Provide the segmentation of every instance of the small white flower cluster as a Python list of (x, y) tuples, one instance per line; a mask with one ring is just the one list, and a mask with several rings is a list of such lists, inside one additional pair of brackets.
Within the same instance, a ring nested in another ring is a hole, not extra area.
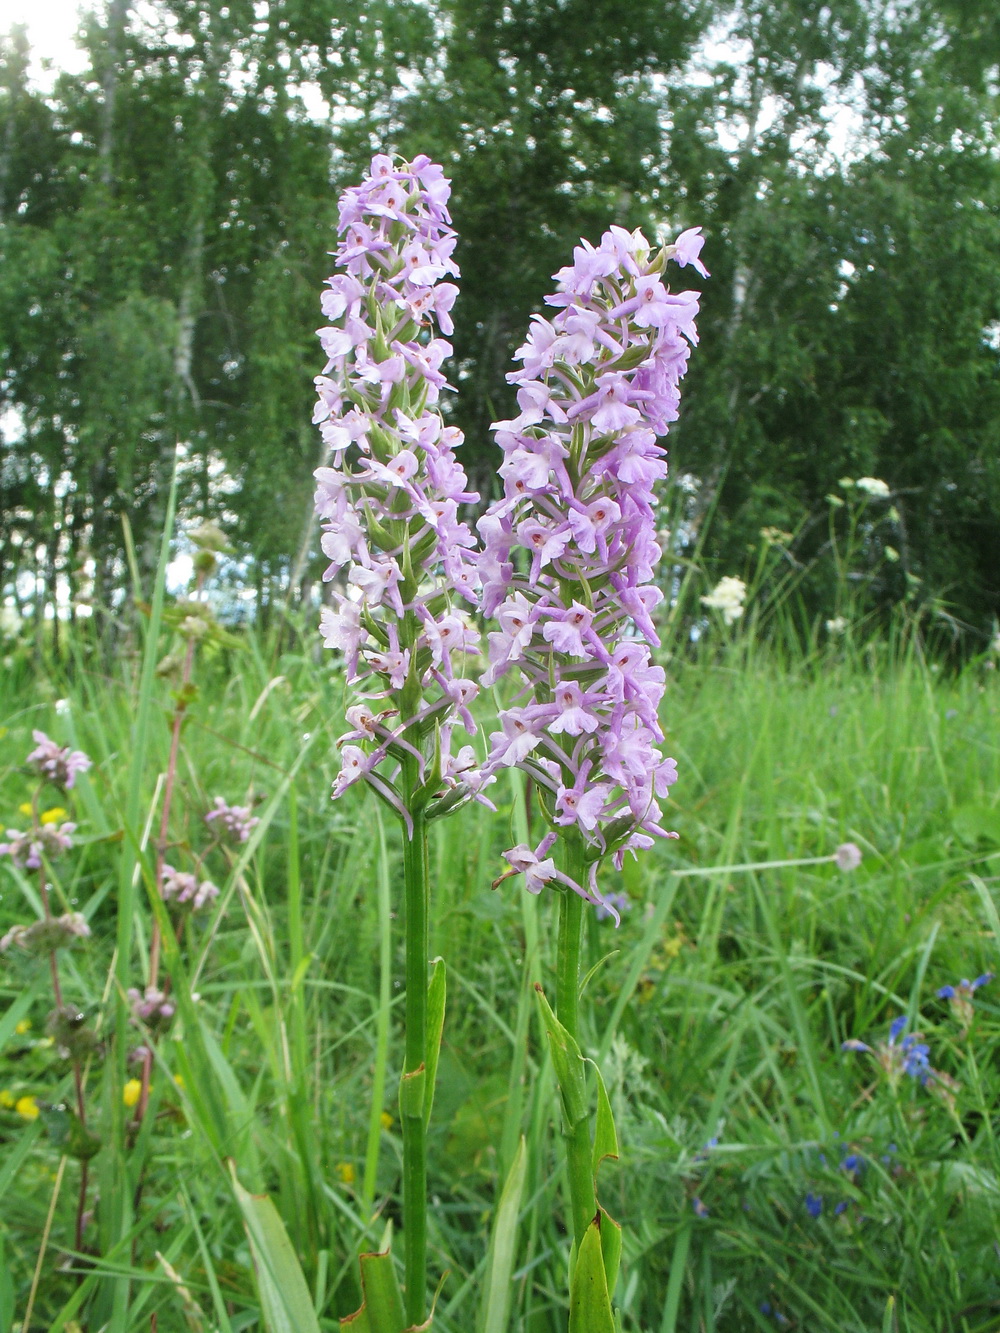
[(744, 581), (737, 577), (726, 576), (721, 579), (712, 592), (700, 598), (702, 604), (708, 608), (721, 611), (726, 626), (731, 625), (743, 615), (747, 589)]
[(890, 491), (888, 484), (882, 479), (871, 477), (861, 477), (854, 482), (855, 489), (860, 491), (874, 498), (884, 499), (889, 497)]

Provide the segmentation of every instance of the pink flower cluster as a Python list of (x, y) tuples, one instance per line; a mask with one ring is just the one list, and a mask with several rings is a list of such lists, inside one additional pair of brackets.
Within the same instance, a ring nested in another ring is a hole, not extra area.
[[(127, 994), (134, 1019), (151, 1028), (165, 1028), (170, 1022), (176, 1012), (176, 1005), (164, 991), (155, 986), (147, 986), (141, 991), (136, 988), (129, 988)], [(142, 1048), (144, 1056), (146, 1048)]]
[(401, 767), (414, 760), (430, 812), (442, 813), (483, 783), (470, 746), (451, 755), (451, 734), (456, 714), (472, 735), (476, 731), (468, 707), (478, 688), (464, 673), (465, 656), (478, 650), (478, 635), (466, 616), (453, 605), (453, 594), (475, 606), (478, 600), (474, 534), (459, 516), (460, 505), (478, 500), (454, 454), (462, 432), (445, 425), (437, 405), (446, 383), (441, 367), (452, 348), (437, 332), (449, 333), (457, 286), (443, 279), (459, 274), (452, 255), (456, 241), (447, 209), (450, 186), (439, 167), (423, 155), (406, 164), (381, 155), (373, 158), (369, 176), (341, 197), (337, 271), (321, 301), (330, 325), (318, 331), (328, 361), (316, 384), (319, 398), (313, 415), (332, 454), (331, 465), (317, 469), (316, 509), (323, 525), (322, 548), (331, 562), (323, 578), (337, 581), (332, 606), (323, 609), (320, 629), (326, 645), (345, 654), (349, 682), (370, 687), (347, 713), (351, 728), (340, 740), (343, 764), (332, 791), (335, 797), (362, 778), (409, 823), (411, 814), (396, 782)]
[[(588, 885), (571, 883), (579, 894), (617, 914), (596, 889), (596, 866), (610, 853), (620, 868), (625, 851), (651, 846), (654, 836), (674, 837), (662, 827), (659, 803), (677, 777), (676, 764), (658, 750), (663, 737), (656, 711), (664, 690), (664, 671), (651, 662), (650, 647), (659, 644), (651, 613), (663, 596), (652, 580), (660, 550), (655, 539), (654, 487), (667, 476), (666, 451), (658, 442), (678, 415), (679, 387), (696, 334), (697, 292), (672, 293), (661, 278), (668, 258), (702, 271), (699, 228), (654, 254), (641, 234), (612, 226), (596, 248), (585, 242), (574, 251), (574, 263), (557, 273), (558, 291), (545, 299), (560, 312), (551, 320), (535, 316), (526, 343), (515, 353), (523, 368), (507, 377), (518, 386), (519, 415), (493, 426), (503, 453), (504, 494), (478, 522), (485, 548), (479, 563), (483, 612), (500, 624), (489, 636), (489, 667), (483, 684), (492, 684), (516, 666), (524, 686), (518, 702), (501, 713), (501, 730), (492, 734), (488, 769), (518, 765), (538, 783), (552, 826), (582, 842), (589, 867)], [(535, 851), (522, 844), (505, 855), (535, 893), (549, 880), (567, 880), (545, 855), (555, 841), (550, 834)]]
[(88, 938), (91, 933), (89, 925), (82, 913), (71, 911), (56, 917), (42, 918), (28, 925), (14, 924), (0, 940), (0, 953), (4, 953), (14, 945), (31, 952), (46, 953), (57, 949), (71, 946), (76, 940)]
[(164, 863), (160, 885), (161, 894), (164, 900), (175, 901), (180, 904), (191, 903), (192, 910), (196, 911), (219, 896), (219, 888), (207, 880), (199, 882), (193, 873), (179, 871)]
[(217, 833), (235, 843), (241, 844), (246, 843), (253, 828), (259, 824), (259, 819), (251, 814), (250, 807), (238, 806), (230, 806), (220, 795), (214, 798), (214, 809), (205, 815), (205, 822), (210, 824), (218, 820)]
[(33, 764), (42, 777), (51, 783), (65, 790), (73, 789), (77, 774), (88, 770), (92, 765), (92, 761), (84, 752), (58, 746), (43, 732), (36, 729), (32, 734), (37, 747), (27, 757), (27, 762)]
[(11, 829), (6, 830), (9, 842), (0, 843), (0, 855), (10, 855), (14, 864), (33, 870), (41, 868), (43, 856), (53, 860), (72, 847), (72, 835), (77, 827), (75, 823), (67, 821), (60, 824), (39, 825), (24, 833)]

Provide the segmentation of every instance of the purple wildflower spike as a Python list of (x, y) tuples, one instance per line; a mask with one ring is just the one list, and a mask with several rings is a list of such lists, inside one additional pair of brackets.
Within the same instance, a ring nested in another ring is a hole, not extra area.
[(332, 606), (323, 607), (320, 630), (326, 645), (344, 654), (349, 684), (366, 687), (347, 716), (353, 728), (340, 738), (343, 765), (332, 790), (335, 798), (358, 780), (372, 787), (409, 826), (410, 814), (396, 782), (403, 760), (415, 758), (429, 818), (471, 797), (490, 805), (481, 790), (488, 780), (464, 749), (453, 759), (450, 744), (456, 716), (471, 735), (476, 730), (467, 707), (479, 688), (464, 675), (465, 658), (479, 651), (478, 633), (452, 600), (477, 605), (476, 538), (459, 514), (460, 506), (478, 499), (453, 453), (463, 440), (461, 432), (444, 424), (438, 404), (447, 383), (441, 368), (452, 347), (439, 334), (452, 332), (451, 309), (459, 288), (444, 279), (459, 276), (452, 255), (456, 243), (447, 208), (450, 186), (441, 168), (422, 155), (408, 164), (377, 154), (364, 181), (341, 196), (337, 270), (321, 303), (330, 325), (318, 331), (328, 362), (316, 380), (318, 398), (314, 418), (331, 452), (330, 465), (317, 469), (316, 509), (323, 526), (322, 549), (331, 561), (323, 579), (336, 582)]
[(558, 291), (545, 301), (559, 310), (552, 320), (534, 316), (525, 344), (515, 353), (523, 368), (507, 376), (518, 388), (519, 415), (492, 427), (505, 458), (499, 469), (505, 492), (477, 524), (485, 547), (479, 563), (485, 615), (495, 617), (497, 628), (488, 635), (489, 666), (483, 682), (491, 685), (516, 667), (524, 687), (492, 736), (488, 770), (517, 765), (535, 780), (553, 827), (582, 842), (590, 869), (588, 884), (571, 886), (584, 897), (597, 903), (596, 866), (610, 854), (620, 869), (625, 852), (649, 847), (655, 837), (675, 837), (662, 827), (660, 804), (677, 775), (675, 763), (657, 748), (664, 739), (656, 711), (664, 691), (664, 671), (651, 661), (650, 649), (659, 643), (651, 615), (662, 595), (652, 581), (660, 550), (655, 538), (655, 486), (667, 476), (666, 451), (658, 442), (678, 415), (679, 386), (696, 333), (697, 292), (672, 293), (661, 278), (668, 258), (702, 270), (697, 228), (655, 254), (640, 233), (612, 227), (596, 248), (583, 241), (570, 265), (557, 274)]

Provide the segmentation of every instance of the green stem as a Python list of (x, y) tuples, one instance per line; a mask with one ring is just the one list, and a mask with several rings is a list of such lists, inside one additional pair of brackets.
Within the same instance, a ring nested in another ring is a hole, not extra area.
[(426, 1317), (427, 1255), (427, 1218), (426, 1132), (423, 1111), (423, 1097), (407, 1098), (406, 1081), (410, 1075), (415, 1088), (422, 1086), (427, 1053), (427, 1001), (429, 961), (428, 904), (428, 859), (426, 826), (423, 810), (412, 812), (410, 797), (418, 781), (416, 773), (406, 775), (406, 798), (413, 817), (412, 835), (404, 839), (405, 941), (405, 1036), (404, 1091), (400, 1101), (403, 1144), (403, 1228), (406, 1314), (410, 1325), (421, 1325)]
[[(583, 899), (571, 890), (566, 889), (561, 893), (557, 955), (557, 985), (556, 1000), (557, 1018), (579, 1044), (578, 1017), (580, 957), (583, 916)], [(588, 1121), (585, 1117), (572, 1126), (567, 1126), (565, 1134), (568, 1174), (575, 1246), (578, 1253), (584, 1236), (597, 1211), (590, 1135)], [(581, 883), (585, 872), (581, 856), (567, 855), (567, 874)]]

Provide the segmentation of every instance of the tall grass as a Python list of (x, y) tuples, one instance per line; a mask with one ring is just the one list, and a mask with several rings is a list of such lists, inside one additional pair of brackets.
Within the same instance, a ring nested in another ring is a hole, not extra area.
[[(722, 643), (714, 631), (691, 654), (674, 645), (665, 720), (681, 774), (671, 812), (680, 840), (625, 868), (621, 885), (633, 903), (619, 930), (590, 917), (583, 1046), (599, 1055), (618, 1125), (623, 1156), (600, 1167), (601, 1201), (626, 1227), (618, 1301), (625, 1333), (776, 1328), (984, 1332), (1000, 1326), (1000, 1160), (996, 1140), (1000, 981), (976, 991), (976, 1018), (967, 1036), (936, 988), (997, 968), (1000, 757), (997, 674), (976, 663), (959, 675), (934, 670), (912, 636), (858, 650), (844, 640), (803, 653), (747, 633)], [(0, 1333), (20, 1326), (49, 1214), (32, 1329), (263, 1330), (270, 1317), (258, 1226), (234, 1185), (270, 1196), (299, 1262), (320, 1329), (359, 1306), (356, 1259), (399, 1215), (400, 1139), (393, 1090), (400, 1070), (400, 866), (371, 803), (360, 795), (328, 800), (343, 712), (343, 679), (304, 642), (250, 640), (205, 659), (183, 733), (172, 840), (197, 845), (212, 797), (255, 801), (260, 822), (246, 847), (217, 872), (222, 893), (210, 918), (165, 934), (164, 960), (180, 1015), (159, 1049), (148, 1114), (137, 1131), (124, 1113), (124, 987), (139, 983), (150, 936), (151, 813), (169, 744), (170, 691), (127, 656), (109, 674), (80, 660), (45, 677), (16, 664), (0, 682), (0, 818), (13, 823), (28, 781), (18, 767), (33, 725), (91, 752), (96, 766), (77, 789), (82, 848), (63, 865), (53, 892), (89, 916), (90, 948), (62, 955), (67, 991), (99, 1020), (113, 1058), (91, 1061), (86, 1084), (104, 1144), (93, 1165), (99, 1193), (82, 1254), (72, 1252), (75, 1177), (46, 1123), (0, 1108)], [(553, 1076), (533, 1007), (532, 983), (553, 981), (557, 904), (506, 884), (491, 892), (503, 848), (523, 839), (534, 813), (514, 782), (496, 790), (502, 819), (469, 807), (434, 835), (430, 950), (449, 959), (449, 1001), (430, 1148), (432, 1270), (446, 1273), (434, 1325), (447, 1332), (483, 1327), (490, 1223), (512, 1164), (523, 1172), (506, 1329), (562, 1333), (569, 1240), (557, 1219), (562, 1159)], [(68, 1069), (43, 1036), (48, 1000), (42, 968), (8, 953), (1, 966), (0, 1089), (57, 1105), (67, 1097)], [(877, 1044), (898, 1013), (926, 1035), (932, 1065), (957, 1083), (888, 1082), (865, 1054), (840, 1051), (846, 1037)], [(847, 875), (831, 864), (692, 877), (679, 870), (822, 856), (848, 840), (864, 850), (862, 867)], [(32, 880), (0, 863), (0, 928), (34, 914)], [(135, 717), (144, 699), (150, 715), (145, 750), (136, 750)]]

